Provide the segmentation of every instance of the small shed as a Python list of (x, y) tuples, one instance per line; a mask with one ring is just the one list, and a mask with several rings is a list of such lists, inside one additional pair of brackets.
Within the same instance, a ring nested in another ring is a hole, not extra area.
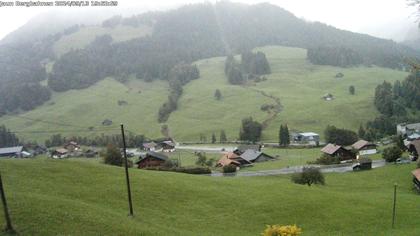
[(373, 143), (369, 142), (365, 140), (360, 140), (356, 142), (351, 146), (356, 150), (357, 150), (359, 155), (364, 156), (362, 155), (367, 155), (376, 154), (377, 152), (377, 145)]
[(63, 148), (58, 148), (54, 150), (51, 154), (52, 158), (58, 159), (63, 158), (69, 157), (68, 156), (69, 151), (67, 149)]
[(149, 151), (151, 152), (148, 152), (144, 155), (140, 156), (141, 159), (137, 162), (136, 163), (140, 169), (143, 168), (160, 166), (164, 164), (169, 158), (165, 155), (161, 153), (153, 152)]
[(354, 159), (356, 158), (355, 154), (351, 151), (339, 145), (337, 145), (329, 143), (325, 147), (321, 149), (321, 152), (331, 156), (336, 157), (340, 160), (347, 160)]
[(320, 138), (319, 134), (312, 132), (303, 132), (301, 133), (297, 133), (295, 137), (294, 136), (294, 141), (300, 143), (306, 143), (310, 144), (317, 145), (319, 144)]
[(412, 171), (413, 179), (414, 186), (420, 191), (420, 168), (417, 169)]
[(334, 99), (334, 96), (330, 93), (326, 93), (322, 98), (326, 101), (330, 101)]

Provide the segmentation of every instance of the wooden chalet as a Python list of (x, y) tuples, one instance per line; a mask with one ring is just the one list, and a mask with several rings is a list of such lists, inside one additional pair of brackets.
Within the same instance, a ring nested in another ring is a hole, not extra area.
[(251, 165), (252, 163), (244, 159), (235, 153), (233, 152), (229, 152), (224, 154), (223, 155), (219, 161), (217, 162), (216, 167), (221, 167), (226, 166), (231, 164), (237, 166)]
[(174, 143), (171, 141), (164, 141), (161, 143), (162, 149), (162, 151), (165, 152), (174, 152), (175, 150), (175, 143)]
[(148, 152), (144, 155), (140, 157), (141, 159), (137, 162), (136, 163), (140, 169), (143, 168), (160, 166), (164, 164), (169, 158), (165, 155), (161, 153), (153, 152), (149, 151), (151, 152)]
[(413, 171), (412, 170), (413, 180), (414, 185), (420, 192), (420, 168), (418, 169), (417, 169)]
[(77, 151), (81, 148), (80, 147), (76, 142), (72, 141), (68, 142), (68, 143), (64, 145), (64, 148), (71, 152), (76, 151)]
[(263, 162), (273, 160), (275, 160), (275, 158), (269, 155), (262, 152), (250, 149), (248, 149), (243, 153), (239, 156), (243, 159), (251, 163)]
[(68, 157), (69, 151), (67, 149), (63, 148), (59, 148), (55, 149), (51, 154), (51, 157), (56, 159), (60, 158), (64, 158)]
[(420, 152), (420, 139), (412, 141), (407, 145), (408, 153), (409, 151), (412, 160), (415, 161), (419, 158)]
[(336, 157), (340, 160), (344, 160), (355, 159), (356, 157), (354, 153), (352, 151), (345, 148), (341, 146), (329, 143), (323, 148), (321, 150), (324, 154)]
[(376, 154), (377, 152), (377, 145), (373, 143), (369, 142), (365, 140), (359, 140), (352, 145), (353, 148), (358, 151), (358, 155), (363, 156), (363, 155), (367, 155)]

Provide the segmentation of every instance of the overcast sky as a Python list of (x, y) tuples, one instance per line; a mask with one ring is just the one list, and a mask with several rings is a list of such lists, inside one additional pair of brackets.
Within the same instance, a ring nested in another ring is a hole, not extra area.
[[(290, 11), (299, 17), (314, 21), (319, 21), (339, 28), (363, 33), (367, 33), (375, 36), (397, 40), (403, 40), (407, 35), (407, 31), (415, 25), (414, 9), (407, 6), (406, 0), (300, 0), (236, 0), (233, 2), (241, 2), (251, 4), (263, 2), (268, 2), (282, 7)], [(55, 11), (59, 9), (65, 9), (70, 11), (77, 12), (80, 8), (75, 7), (71, 8), (43, 7), (16, 7), (0, 7), (0, 39), (24, 24), (31, 18), (41, 13), (48, 11)], [(133, 7), (152, 10), (169, 8), (186, 3), (209, 2), (216, 2), (213, 0), (209, 1), (197, 0), (142, 0), (119, 0), (119, 8), (123, 9)], [(107, 8), (93, 7), (88, 7), (100, 10)], [(13, 0), (0, 0), (1, 3)], [(22, 1), (30, 1), (28, 0), (19, 0)]]

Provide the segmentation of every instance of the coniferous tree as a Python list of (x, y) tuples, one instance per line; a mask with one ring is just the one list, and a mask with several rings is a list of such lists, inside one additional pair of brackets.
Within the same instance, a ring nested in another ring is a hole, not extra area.
[(227, 137), (225, 131), (226, 130), (221, 130), (220, 135), (219, 142), (221, 143), (225, 143), (227, 141)]
[(212, 142), (213, 144), (216, 143), (216, 137), (214, 133), (212, 135)]

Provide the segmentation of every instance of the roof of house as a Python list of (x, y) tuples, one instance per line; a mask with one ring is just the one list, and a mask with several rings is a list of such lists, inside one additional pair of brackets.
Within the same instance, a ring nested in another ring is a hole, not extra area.
[(62, 154), (64, 154), (68, 152), (68, 150), (64, 148), (58, 148), (54, 151)]
[(352, 143), (352, 147), (358, 150), (359, 150), (365, 146), (368, 145), (375, 145), (376, 147), (376, 144), (371, 143), (365, 140), (360, 140), (358, 141), (353, 144)]
[(239, 146), (235, 149), (241, 152), (245, 152), (247, 150), (252, 150), (259, 151), (261, 149), (261, 145), (241, 145)]
[(304, 133), (299, 133), (299, 135), (304, 136), (319, 136), (319, 134), (312, 132), (302, 132)]
[(228, 158), (228, 159), (232, 159), (237, 158), (240, 156), (233, 152), (229, 152), (223, 155), (224, 156)]
[(168, 146), (175, 147), (175, 143), (174, 143), (171, 141), (163, 141), (162, 144), (164, 144)]
[(157, 146), (158, 145), (154, 142), (149, 142), (151, 143), (143, 143), (143, 147), (148, 148), (153, 148)]
[(140, 161), (148, 157), (153, 157), (164, 161), (168, 160), (168, 157), (165, 155), (161, 153), (149, 151), (149, 153), (148, 151)]
[(322, 147), (321, 152), (323, 152), (331, 155), (335, 153), (335, 152), (341, 148), (343, 147), (338, 145), (337, 145), (329, 143), (330, 144), (327, 144), (323, 149)]
[(240, 155), (241, 158), (249, 162), (252, 162), (259, 158), (262, 155), (264, 155), (270, 158), (274, 158), (262, 152), (250, 149), (249, 149), (244, 152), (244, 153)]
[(405, 126), (406, 128), (411, 130), (416, 129), (420, 129), (420, 123), (414, 123), (410, 124), (406, 124)]
[(0, 155), (7, 154), (12, 154), (22, 152), (23, 148), (23, 146), (14, 146), (16, 147), (12, 147), (0, 148)]
[(226, 156), (228, 155), (223, 155), (225, 156), (222, 156), (220, 160), (219, 159), (218, 164), (222, 166), (226, 166), (231, 164), (240, 165), (240, 163), (238, 161), (234, 160), (231, 159)]
[(414, 175), (417, 179), (418, 180), (420, 181), (420, 168), (412, 171), (413, 177)]

